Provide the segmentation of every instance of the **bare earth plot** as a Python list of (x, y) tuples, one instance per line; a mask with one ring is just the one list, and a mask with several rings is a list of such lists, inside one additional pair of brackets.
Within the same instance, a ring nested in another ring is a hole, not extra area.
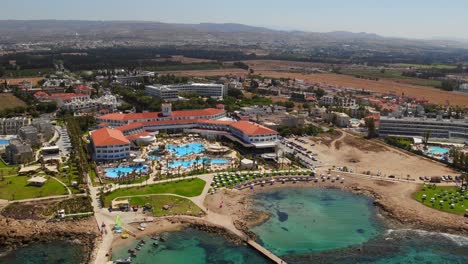
[(0, 111), (5, 109), (17, 107), (22, 106), (20, 107), (25, 107), (27, 106), (26, 103), (21, 100), (12, 94), (0, 94)]
[(419, 156), (406, 153), (393, 148), (346, 134), (345, 135), (330, 142), (326, 135), (319, 137), (313, 137), (309, 139), (316, 145), (310, 148), (313, 152), (318, 154), (317, 158), (321, 161), (324, 166), (345, 166), (358, 173), (363, 173), (369, 171), (375, 176), (379, 170), (382, 176), (388, 176), (393, 175), (398, 178), (406, 179), (409, 174), (411, 179), (417, 179), (421, 176), (457, 175), (457, 172), (440, 163), (425, 159)]

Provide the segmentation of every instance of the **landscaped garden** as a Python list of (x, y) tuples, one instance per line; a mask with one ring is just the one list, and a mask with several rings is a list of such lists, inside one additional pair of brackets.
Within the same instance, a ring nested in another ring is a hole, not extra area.
[(0, 179), (4, 176), (16, 175), (18, 171), (18, 166), (13, 166), (7, 165), (1, 158), (0, 161)]
[(45, 177), (48, 179), (42, 186), (33, 186), (28, 184), (29, 177), (25, 176), (13, 176), (11, 177), (5, 177), (0, 183), (0, 199), (11, 200), (18, 200), (34, 198), (50, 196), (59, 195), (63, 195), (67, 194), (65, 187), (57, 181), (49, 177)]
[(414, 195), (415, 199), (427, 206), (446, 212), (460, 214), (464, 214), (468, 208), (468, 191), (465, 186), (462, 190), (462, 188), (455, 186), (443, 186), (429, 185), (425, 184), (421, 189), (421, 190)]
[(103, 201), (105, 206), (109, 206), (112, 200), (118, 197), (128, 197), (137, 195), (154, 194), (175, 194), (188, 197), (192, 197), (197, 196), (201, 194), (206, 183), (206, 182), (198, 178), (194, 178), (196, 179), (191, 179), (175, 181), (143, 186), (124, 188), (116, 190), (104, 195), (104, 199)]
[(133, 206), (137, 205), (140, 206), (150, 205), (153, 215), (158, 217), (162, 216), (182, 214), (187, 215), (191, 215), (200, 216), (204, 212), (196, 205), (188, 199), (175, 196), (165, 195), (149, 195), (147, 196), (136, 196), (130, 198), (130, 205)]

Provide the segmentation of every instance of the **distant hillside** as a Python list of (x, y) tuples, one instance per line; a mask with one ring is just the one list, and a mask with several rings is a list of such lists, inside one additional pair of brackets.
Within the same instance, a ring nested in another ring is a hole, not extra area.
[(80, 21), (38, 20), (34, 21), (8, 20), (0, 20), (0, 44), (10, 44), (36, 42), (53, 47), (78, 49), (118, 47), (182, 47), (200, 50), (214, 50), (218, 49), (236, 51), (250, 52), (254, 50), (261, 50), (273, 55), (272, 59), (310, 60), (320, 62), (340, 63), (344, 61), (350, 63), (376, 62), (431, 63), (455, 63), (468, 61), (468, 43), (450, 40), (422, 40), (384, 37), (376, 34), (363, 32), (357, 33), (338, 31), (323, 33), (296, 31), (283, 31), (232, 23), (221, 24), (211, 23), (189, 24), (176, 24), (156, 22), (134, 21)]

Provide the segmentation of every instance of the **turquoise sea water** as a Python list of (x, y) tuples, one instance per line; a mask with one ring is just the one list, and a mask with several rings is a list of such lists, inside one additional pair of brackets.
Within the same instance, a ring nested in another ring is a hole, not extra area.
[(253, 198), (256, 202), (255, 209), (270, 213), (271, 217), (264, 223), (251, 229), (258, 235), (263, 245), (277, 255), (290, 255), (334, 249), (354, 245), (358, 245), (380, 234), (383, 229), (375, 219), (375, 212), (371, 200), (363, 196), (358, 196), (351, 193), (335, 189), (303, 188), (286, 188), (256, 193)]
[[(158, 248), (152, 245), (153, 241), (148, 238), (144, 239), (148, 242), (137, 252), (137, 257), (133, 259), (132, 263), (137, 264), (150, 264), (154, 263), (177, 264), (186, 264), (223, 263), (228, 264), (259, 263), (257, 264), (269, 263), (263, 256), (246, 246), (238, 245), (226, 240), (223, 236), (216, 234), (208, 233), (190, 228), (180, 231), (163, 234), (166, 238), (166, 242), (159, 242)], [(125, 247), (114, 250), (113, 260), (129, 257), (128, 249), (136, 247), (138, 240)]]
[(10, 253), (4, 257), (0, 257), (0, 263), (5, 264), (79, 264), (84, 262), (83, 254), (83, 250), (80, 245), (71, 243), (66, 241), (56, 241), (49, 243), (38, 243), (22, 248)]
[(263, 210), (271, 214), (271, 219), (252, 229), (259, 236), (264, 246), (279, 255), (289, 263), (328, 263), (332, 264), (370, 263), (377, 264), (420, 263), (424, 264), (455, 263), (468, 263), (468, 238), (442, 234), (411, 230), (401, 230), (387, 231), (378, 217), (370, 199), (350, 193), (334, 189), (303, 188), (270, 190), (256, 194), (254, 198), (257, 202), (256, 206), (257, 210)]
[[(302, 188), (287, 188), (256, 193), (253, 197), (257, 202), (256, 208), (271, 213), (269, 220), (253, 229), (266, 247), (276, 252), (287, 262), (293, 264), (319, 263), (326, 264), (352, 264), (356, 263), (375, 264), (404, 264), (408, 263), (435, 264), (468, 264), (468, 238), (459, 236), (413, 230), (387, 230), (378, 217), (370, 199), (350, 193), (334, 189)], [(207, 263), (238, 264), (245, 263), (260, 264), (269, 262), (256, 252), (246, 246), (233, 244), (220, 235), (203, 232), (192, 228), (164, 234), (167, 239), (156, 248), (151, 245), (153, 241), (146, 237), (147, 243), (132, 262), (138, 264), (161, 263), (176, 264), (183, 263), (198, 264)], [(66, 242), (57, 242), (48, 245), (40, 244), (18, 250), (6, 257), (0, 258), (0, 263), (12, 264), (21, 263), (31, 264), (48, 263), (80, 263), (80, 247)], [(114, 250), (113, 260), (128, 257), (128, 249), (135, 249), (138, 240)]]

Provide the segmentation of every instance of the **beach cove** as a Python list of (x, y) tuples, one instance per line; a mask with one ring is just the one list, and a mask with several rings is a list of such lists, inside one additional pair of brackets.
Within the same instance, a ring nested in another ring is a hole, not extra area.
[[(330, 181), (314, 183), (277, 183), (263, 187), (257, 186), (252, 190), (248, 189), (240, 190), (222, 190), (215, 194), (207, 196), (204, 204), (209, 210), (221, 214), (229, 215), (232, 219), (235, 226), (257, 240), (267, 248), (273, 251), (264, 240), (266, 240), (262, 233), (256, 230), (275, 218), (280, 222), (280, 218), (285, 222), (294, 217), (294, 212), (285, 212), (283, 208), (278, 212), (277, 208), (269, 204), (272, 199), (266, 199), (267, 207), (273, 210), (261, 211), (256, 201), (266, 202), (258, 196), (266, 195), (270, 198), (278, 195), (273, 192), (291, 190), (296, 193), (300, 190), (307, 192), (319, 192), (326, 196), (323, 202), (328, 203), (338, 200), (333, 194), (346, 197), (350, 196), (357, 199), (362, 199), (358, 205), (365, 214), (358, 217), (368, 218), (368, 225), (346, 229), (351, 232), (351, 241), (344, 244), (311, 249), (295, 252), (284, 252), (283, 259), (289, 263), (307, 263), (313, 258), (321, 258), (329, 254), (336, 256), (345, 256), (354, 255), (363, 248), (368, 248), (381, 242), (390, 240), (399, 241), (399, 237), (406, 237), (405, 232), (419, 232), (412, 229), (413, 226), (423, 224), (423, 229), (435, 231), (431, 233), (432, 238), (437, 237), (439, 241), (445, 241), (442, 245), (430, 244), (430, 248), (438, 249), (441, 255), (445, 249), (452, 248), (456, 251), (452, 260), (457, 261), (458, 256), (464, 261), (466, 256), (462, 254), (465, 244), (451, 244), (438, 237), (447, 238), (439, 232), (466, 234), (466, 226), (462, 216), (447, 214), (452, 217), (443, 221), (435, 215), (431, 215), (430, 219), (419, 219), (417, 215), (425, 212), (409, 210), (411, 206), (416, 206), (423, 211), (433, 209), (424, 207), (417, 203), (413, 205), (409, 202), (409, 206), (402, 206), (396, 209), (393, 205), (393, 199), (387, 196), (395, 187), (401, 191), (401, 184), (385, 181), (377, 181), (369, 179), (359, 179), (347, 176), (344, 184), (330, 182)], [(409, 253), (405, 249), (412, 248), (403, 242), (400, 254), (386, 257), (399, 259), (406, 254), (410, 257), (420, 258), (417, 252)], [(283, 229), (279, 226), (273, 231), (284, 232), (282, 236), (283, 240), (288, 240), (286, 234), (290, 228)], [(379, 254), (372, 253), (375, 259), (371, 263), (380, 263), (381, 258)], [(174, 232), (182, 232), (186, 235), (192, 232), (184, 228)], [(423, 236), (416, 240), (427, 243), (426, 237)], [(389, 228), (396, 231), (390, 232), (394, 237), (388, 237)], [(239, 260), (231, 263), (250, 263)], [(435, 257), (426, 252), (426, 257), (431, 258)], [(336, 263), (346, 263), (339, 260), (335, 259)], [(464, 237), (460, 235), (459, 240), (464, 241)], [(124, 247), (129, 245), (127, 241), (123, 243)], [(342, 255), (336, 254), (338, 252), (346, 252)], [(362, 254), (361, 257), (367, 258), (366, 254)], [(203, 223), (203, 219), (199, 219), (199, 223)], [(285, 213), (288, 219), (284, 221)], [(182, 233), (174, 236), (184, 236)], [(224, 206), (219, 207), (222, 201)], [(178, 219), (184, 219), (181, 215)], [(165, 232), (161, 230), (155, 233)], [(410, 188), (415, 188), (410, 184)]]

